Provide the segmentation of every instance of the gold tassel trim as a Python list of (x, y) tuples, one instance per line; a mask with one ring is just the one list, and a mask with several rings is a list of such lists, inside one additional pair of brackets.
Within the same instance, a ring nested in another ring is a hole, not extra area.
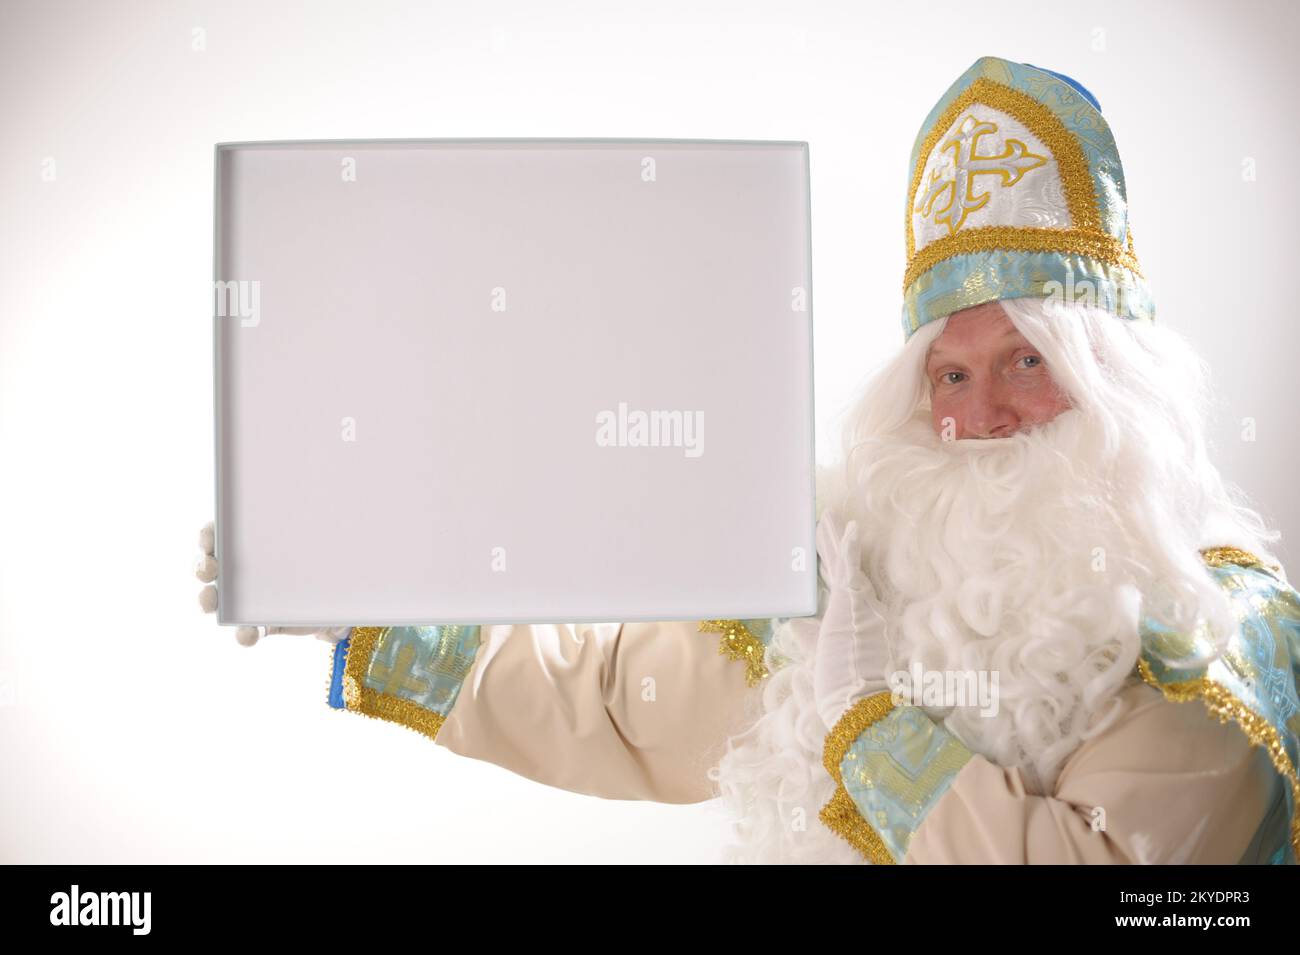
[(765, 646), (740, 620), (706, 620), (699, 623), (699, 632), (720, 633), (719, 653), (746, 664), (746, 679), (749, 686), (755, 686), (770, 674), (764, 660)]
[(876, 865), (893, 865), (896, 861), (876, 830), (863, 818), (843, 782), (840, 765), (853, 742), (870, 726), (886, 716), (894, 708), (891, 691), (884, 691), (856, 702), (837, 722), (826, 738), (823, 756), (824, 766), (837, 785), (832, 797), (818, 814), (822, 822)]

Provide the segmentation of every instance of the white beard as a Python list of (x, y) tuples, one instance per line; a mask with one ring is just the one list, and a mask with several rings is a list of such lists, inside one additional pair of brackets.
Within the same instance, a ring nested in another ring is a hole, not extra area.
[(941, 441), (934, 433), (925, 408), (899, 432), (862, 449), (857, 480), (838, 507), (859, 523), (864, 570), (885, 607), (893, 669), (992, 674), (998, 694), (994, 714), (970, 700), (968, 705), (924, 707), (973, 751), (1004, 767), (1019, 769), (1029, 793), (1053, 792), (1060, 766), (1086, 737), (1103, 729), (1115, 712), (1114, 694), (1133, 672), (1139, 650), (1140, 568), (1150, 565), (1140, 537), (1111, 498), (1125, 486), (1121, 474), (1098, 474), (1090, 464), (1104, 458), (1099, 430), (1070, 408), (1047, 424), (1005, 438)]
[[(1116, 507), (1118, 496), (1143, 493), (1137, 474), (1151, 448), (1118, 455), (1106, 448), (1103, 430), (1071, 408), (1046, 425), (1003, 438), (940, 442), (923, 407), (905, 427), (860, 449), (848, 487), (828, 488), (827, 505), (858, 521), (865, 573), (885, 606), (893, 670), (908, 670), (918, 661), (924, 670), (997, 671), (999, 702), (995, 716), (981, 715), (980, 705), (924, 709), (974, 752), (1020, 774), (1027, 793), (1051, 794), (1061, 766), (1084, 739), (1104, 731), (1119, 710), (1115, 694), (1132, 676), (1140, 646), (1138, 618), (1146, 591), (1158, 583), (1156, 545), (1142, 529), (1141, 506)], [(797, 617), (776, 627), (768, 656), (781, 659), (764, 691), (764, 715), (745, 733), (733, 738), (718, 770), (719, 785), (735, 816), (738, 841), (727, 848), (728, 860), (749, 862), (863, 862), (861, 856), (815, 817), (835, 791), (821, 758), (827, 730), (816, 710), (812, 673), (819, 619)], [(1111, 460), (1106, 474), (1089, 465)]]
[[(882, 680), (899, 670), (997, 673), (997, 713), (983, 716), (979, 705), (923, 708), (974, 752), (1015, 774), (1030, 794), (1053, 794), (1063, 764), (1084, 740), (1104, 732), (1119, 714), (1117, 692), (1132, 679), (1140, 647), (1139, 614), (1186, 633), (1203, 624), (1219, 650), (1238, 623), (1224, 592), (1206, 571), (1197, 548), (1221, 545), (1240, 547), (1277, 562), (1267, 544), (1280, 537), (1224, 483), (1206, 454), (1202, 403), (1208, 396), (1199, 358), (1183, 338), (1162, 328), (1121, 324), (1100, 309), (1023, 298), (1002, 303), (1017, 327), (1061, 371), (1075, 405), (1046, 424), (1003, 439), (939, 440), (925, 402), (924, 355), (942, 327), (919, 331), (865, 392), (845, 433), (853, 450), (846, 466), (818, 475), (818, 492), (825, 505), (858, 522), (864, 571), (884, 606), (891, 660)], [(746, 732), (731, 738), (715, 778), (734, 821), (737, 839), (726, 849), (727, 860), (749, 862), (859, 862), (863, 857), (817, 819), (836, 785), (821, 762), (827, 730), (816, 708), (812, 673), (820, 619), (811, 617), (778, 622), (767, 650), (771, 674), (763, 688), (763, 715)]]

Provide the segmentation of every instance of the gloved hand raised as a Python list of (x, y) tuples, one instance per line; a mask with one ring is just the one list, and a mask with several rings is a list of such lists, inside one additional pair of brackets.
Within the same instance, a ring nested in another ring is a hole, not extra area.
[[(211, 613), (217, 609), (217, 593), (218, 563), (215, 557), (215, 536), (214, 523), (210, 522), (200, 529), (199, 540), (201, 554), (195, 566), (197, 578), (207, 585), (199, 592), (199, 603), (204, 612)], [(320, 639), (336, 643), (348, 635), (350, 627), (325, 628), (313, 627), (271, 627), (239, 626), (236, 631), (236, 641), (245, 646), (253, 646), (263, 635), (278, 634), (314, 634)]]
[(818, 711), (829, 732), (855, 701), (889, 689), (885, 671), (890, 663), (883, 610), (871, 585), (861, 570), (861, 554), (856, 521), (849, 521), (846, 527), (839, 513), (828, 510), (819, 521), (816, 536), (821, 571), (830, 592), (814, 655), (814, 695)]

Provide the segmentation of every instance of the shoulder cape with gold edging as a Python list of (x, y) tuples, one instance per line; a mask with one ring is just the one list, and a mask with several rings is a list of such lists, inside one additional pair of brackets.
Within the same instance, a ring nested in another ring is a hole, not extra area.
[(1221, 722), (1233, 721), (1254, 745), (1263, 746), (1283, 781), (1289, 821), (1289, 840), (1279, 847), (1270, 861), (1276, 864), (1295, 864), (1300, 853), (1300, 822), (1295, 811), (1300, 800), (1300, 782), (1297, 778), (1300, 755), (1300, 594), (1288, 584), (1280, 565), (1265, 563), (1251, 553), (1230, 546), (1203, 549), (1200, 554), (1228, 596), (1239, 623), (1224, 652), (1207, 665), (1194, 660), (1211, 656), (1209, 639), (1201, 630), (1189, 635), (1173, 631), (1145, 618), (1142, 624), (1142, 649), (1137, 669), (1143, 679), (1171, 700), (1183, 703), (1198, 700)]
[[(1264, 747), (1282, 780), (1290, 826), (1276, 845), (1269, 846), (1271, 864), (1295, 864), (1300, 848), (1300, 826), (1295, 818), (1300, 792), (1296, 777), (1300, 715), (1297, 685), (1300, 680), (1300, 594), (1289, 586), (1280, 566), (1266, 564), (1250, 553), (1236, 548), (1216, 547), (1200, 551), (1216, 581), (1225, 589), (1239, 624), (1221, 655), (1216, 653), (1203, 629), (1189, 635), (1163, 627), (1145, 615), (1140, 622), (1141, 650), (1134, 673), (1177, 703), (1201, 700), (1210, 715), (1239, 726), (1252, 744)], [(851, 792), (849, 761), (860, 768), (874, 756), (874, 728), (916, 710), (912, 706), (895, 710), (886, 692), (857, 702), (827, 736), (824, 758), (827, 771), (837, 783), (835, 794), (819, 814), (825, 824), (860, 851), (871, 863), (890, 864), (901, 858), (918, 821), (912, 817), (891, 828), (889, 786), (878, 785), (884, 777), (872, 772), (866, 790)], [(911, 769), (934, 776), (926, 790), (931, 807), (958, 771), (963, 759), (939, 773), (930, 773), (945, 747), (928, 744), (947, 739), (947, 730), (926, 720), (930, 733), (911, 733), (905, 745), (925, 756)], [(898, 770), (897, 753), (890, 753), (889, 767)], [(915, 791), (907, 804), (915, 818)], [(916, 738), (928, 742), (918, 749)]]

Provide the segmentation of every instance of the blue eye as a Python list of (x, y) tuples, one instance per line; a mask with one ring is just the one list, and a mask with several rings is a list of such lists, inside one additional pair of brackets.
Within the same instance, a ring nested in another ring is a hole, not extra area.
[(955, 375), (959, 376), (963, 374), (959, 372), (948, 372), (940, 376), (940, 382), (948, 384), (953, 384), (957, 383), (948, 380), (949, 376)]
[(1031, 359), (1038, 364), (1030, 367), (1035, 367), (1042, 364), (1042, 360), (1039, 356), (1035, 355), (1026, 355), (1018, 360), (1023, 361), (1027, 359)]

